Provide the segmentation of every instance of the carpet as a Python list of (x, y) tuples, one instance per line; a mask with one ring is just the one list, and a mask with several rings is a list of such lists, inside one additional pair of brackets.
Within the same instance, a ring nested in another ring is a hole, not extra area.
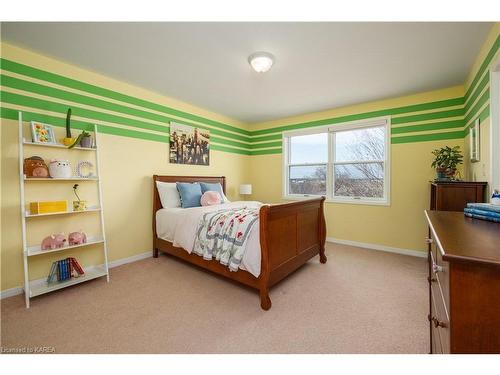
[(22, 295), (1, 300), (1, 344), (3, 348), (50, 347), (57, 353), (428, 353), (428, 290), (425, 259), (328, 243), (326, 251), (328, 262), (323, 266), (316, 257), (270, 290), (272, 308), (268, 312), (261, 310), (257, 292), (165, 255), (156, 259), (150, 258), (111, 269), (111, 279), (109, 284), (102, 278), (35, 298), (30, 309), (25, 309)]

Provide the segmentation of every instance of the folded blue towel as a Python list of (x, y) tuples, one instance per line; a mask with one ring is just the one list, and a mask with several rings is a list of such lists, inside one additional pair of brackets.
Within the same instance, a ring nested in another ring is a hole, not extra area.
[(499, 218), (488, 216), (473, 214), (466, 212), (464, 212), (464, 215), (468, 217), (484, 220), (494, 222), (500, 223), (500, 218)]
[(476, 209), (493, 212), (500, 213), (500, 206), (491, 204), (492, 203), (468, 203), (467, 206), (467, 208)]
[(480, 209), (470, 208), (464, 208), (464, 212), (472, 214), (480, 215), (484, 216), (488, 216), (496, 218), (500, 218), (500, 212), (488, 211)]

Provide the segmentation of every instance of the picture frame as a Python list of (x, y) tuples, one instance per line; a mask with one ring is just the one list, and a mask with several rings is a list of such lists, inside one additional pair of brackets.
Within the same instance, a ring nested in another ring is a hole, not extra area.
[(35, 121), (31, 121), (30, 128), (31, 128), (32, 140), (35, 143), (40, 143), (55, 144), (56, 142), (54, 134), (53, 127), (50, 125)]
[(480, 161), (480, 120), (478, 117), (474, 122), (470, 129), (470, 161), (474, 163)]
[(179, 123), (171, 122), (170, 127), (169, 156), (169, 163), (195, 165), (208, 166), (210, 161), (210, 134), (209, 130)]

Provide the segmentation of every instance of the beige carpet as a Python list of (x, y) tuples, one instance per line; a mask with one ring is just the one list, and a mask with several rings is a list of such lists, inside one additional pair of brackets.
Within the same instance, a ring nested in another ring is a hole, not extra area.
[(23, 295), (2, 300), (1, 306), (1, 344), (4, 348), (21, 347), (52, 346), (57, 353), (426, 353), (428, 349), (427, 295), (426, 268), (424, 259), (338, 245), (327, 244), (328, 263), (323, 265), (315, 258), (271, 290), (272, 309), (266, 312), (260, 309), (258, 293), (164, 255), (156, 259), (151, 258), (112, 269), (110, 284), (100, 279), (35, 298), (29, 311), (24, 308)]

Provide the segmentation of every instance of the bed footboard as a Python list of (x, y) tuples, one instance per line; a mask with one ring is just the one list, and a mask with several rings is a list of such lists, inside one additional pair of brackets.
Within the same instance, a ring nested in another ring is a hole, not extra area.
[(260, 241), (262, 254), (260, 282), (260, 289), (261, 307), (266, 311), (271, 307), (271, 301), (269, 297), (269, 288), (297, 269), (311, 258), (319, 254), (321, 263), (326, 263), (327, 259), (325, 255), (326, 228), (324, 214), (324, 196), (312, 199), (289, 203), (262, 206), (260, 210)]

